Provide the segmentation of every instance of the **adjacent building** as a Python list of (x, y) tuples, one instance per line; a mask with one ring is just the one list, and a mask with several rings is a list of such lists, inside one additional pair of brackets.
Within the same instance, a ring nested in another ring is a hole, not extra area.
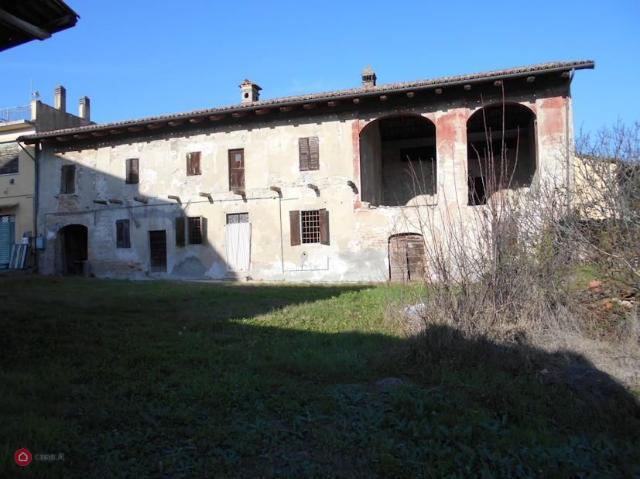
[(504, 189), (526, 191), (548, 178), (571, 184), (573, 125), (570, 86), (575, 71), (594, 67), (591, 61), (569, 61), (429, 80), (379, 85), (372, 69), (364, 70), (359, 88), (265, 100), (260, 99), (261, 87), (246, 79), (240, 86), (240, 103), (229, 106), (113, 123), (56, 130), (22, 137), (23, 142), (36, 146), (39, 169), (38, 234), (43, 236), (38, 266), (43, 274), (75, 274), (128, 278), (159, 277), (306, 281), (374, 281), (415, 279), (424, 274), (423, 249), (426, 239), (420, 224), (423, 213), (441, 224), (453, 215), (462, 219), (485, 206), (488, 198)]
[(8, 267), (13, 245), (24, 243), (34, 245), (37, 227), (35, 220), (36, 202), (36, 178), (35, 149), (16, 141), (18, 137), (29, 134), (36, 134), (49, 130), (87, 125), (91, 124), (89, 116), (89, 100), (86, 96), (80, 100), (78, 116), (66, 112), (66, 90), (60, 85), (55, 92), (55, 106), (50, 106), (37, 99), (32, 100), (30, 105), (0, 109), (0, 270)]

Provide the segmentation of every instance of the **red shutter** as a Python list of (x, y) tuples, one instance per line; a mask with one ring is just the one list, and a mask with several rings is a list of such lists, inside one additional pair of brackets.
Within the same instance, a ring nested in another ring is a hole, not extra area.
[(309, 138), (299, 138), (299, 167), (300, 171), (305, 171), (310, 169), (309, 165), (310, 161)]
[(319, 170), (319, 141), (318, 137), (308, 137), (310, 159), (309, 160), (309, 165), (308, 170)]
[(290, 212), (290, 230), (291, 246), (301, 245), (300, 217), (300, 210), (295, 210)]
[(319, 212), (320, 234), (320, 243), (325, 245), (329, 245), (330, 243), (329, 217), (329, 212), (325, 209), (321, 209)]

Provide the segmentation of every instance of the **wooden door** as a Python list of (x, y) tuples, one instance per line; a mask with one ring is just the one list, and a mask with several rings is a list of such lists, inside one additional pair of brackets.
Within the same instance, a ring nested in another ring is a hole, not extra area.
[(423, 280), (424, 275), (424, 246), (423, 237), (418, 234), (404, 234), (394, 236), (389, 239), (389, 254), (390, 280), (403, 282)]
[(156, 230), (154, 231), (149, 231), (150, 259), (150, 272), (166, 272), (166, 265), (167, 261), (166, 254), (166, 230)]

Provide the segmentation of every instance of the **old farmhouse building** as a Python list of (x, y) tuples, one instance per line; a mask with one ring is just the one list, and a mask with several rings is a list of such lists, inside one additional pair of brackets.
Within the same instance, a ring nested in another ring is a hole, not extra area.
[(107, 124), (84, 126), (22, 137), (23, 142), (37, 144), (38, 178), (38, 232), (45, 238), (39, 256), (40, 272), (89, 274), (104, 277), (172, 277), (304, 281), (377, 281), (418, 278), (425, 272), (421, 252), (425, 240), (414, 220), (423, 210), (463, 216), (475, 208), (481, 208), (495, 191), (485, 181), (493, 159), (485, 153), (492, 149), (511, 180), (504, 188), (527, 189), (548, 177), (570, 182), (573, 135), (570, 87), (574, 71), (594, 67), (592, 61), (571, 61), (422, 81), (379, 85), (371, 68), (364, 71), (360, 88), (260, 101), (260, 86), (247, 80), (240, 85), (241, 103), (230, 106)]

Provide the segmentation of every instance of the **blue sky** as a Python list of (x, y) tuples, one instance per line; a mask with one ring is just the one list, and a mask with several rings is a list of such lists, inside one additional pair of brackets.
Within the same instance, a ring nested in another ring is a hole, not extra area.
[(103, 122), (230, 104), (239, 101), (239, 84), (246, 76), (263, 86), (263, 98), (358, 86), (361, 69), (370, 63), (377, 72), (379, 83), (421, 79), (557, 60), (595, 59), (597, 69), (577, 72), (573, 85), (575, 127), (593, 130), (621, 119), (626, 122), (640, 120), (640, 89), (636, 86), (640, 75), (640, 3), (636, 0), (607, 2), (586, 0), (580, 1), (491, 2), (373, 1), (204, 1), (134, 1), (66, 0), (81, 16), (75, 28), (57, 34), (43, 42), (36, 41), (0, 53), (2, 80), (0, 107), (28, 104), (32, 84), (49, 103), (56, 84), (66, 85), (69, 110), (76, 111), (79, 96), (88, 95), (92, 100), (92, 119)]

